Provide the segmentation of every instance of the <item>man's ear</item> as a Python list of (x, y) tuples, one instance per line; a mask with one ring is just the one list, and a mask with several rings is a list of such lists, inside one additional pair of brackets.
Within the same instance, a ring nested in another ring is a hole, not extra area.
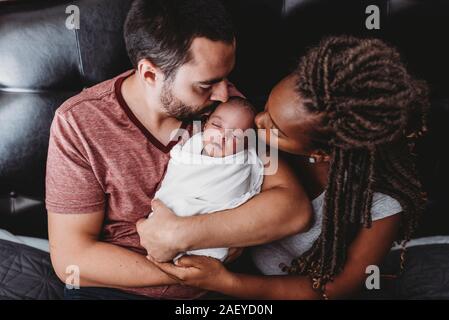
[(141, 59), (138, 64), (138, 73), (141, 79), (145, 82), (151, 85), (155, 84), (157, 79), (162, 75), (161, 70), (153, 63), (149, 60), (147, 59)]

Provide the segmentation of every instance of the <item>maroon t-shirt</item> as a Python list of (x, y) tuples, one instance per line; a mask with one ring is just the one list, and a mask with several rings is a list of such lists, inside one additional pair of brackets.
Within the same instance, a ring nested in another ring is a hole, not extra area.
[[(121, 94), (121, 83), (134, 71), (129, 71), (119, 76), (84, 90), (78, 95), (66, 101), (57, 111), (52, 124), (47, 164), (46, 189), (46, 207), (49, 212), (68, 214), (85, 214), (105, 210), (105, 220), (100, 240), (124, 247), (144, 255), (147, 251), (141, 247), (135, 224), (140, 219), (146, 217), (151, 210), (151, 201), (164, 174), (169, 160), (169, 152), (176, 142), (164, 146), (139, 122), (126, 104)], [(175, 299), (181, 299), (199, 297), (203, 291), (185, 286), (174, 285), (131, 289), (127, 291), (152, 297)], [(188, 123), (183, 123), (182, 128), (186, 128)]]

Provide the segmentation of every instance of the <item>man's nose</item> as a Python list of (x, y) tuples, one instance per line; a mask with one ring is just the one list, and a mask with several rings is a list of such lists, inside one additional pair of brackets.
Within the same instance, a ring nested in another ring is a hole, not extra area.
[(229, 95), (227, 81), (224, 80), (214, 86), (212, 94), (210, 99), (213, 101), (224, 102), (228, 101)]

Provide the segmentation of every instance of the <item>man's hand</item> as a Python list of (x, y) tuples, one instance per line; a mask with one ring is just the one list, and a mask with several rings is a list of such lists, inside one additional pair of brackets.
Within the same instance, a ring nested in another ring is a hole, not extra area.
[[(159, 200), (156, 199), (152, 201), (152, 207), (153, 211), (148, 218), (139, 220), (136, 225), (138, 233), (140, 237), (140, 243), (147, 251), (148, 255), (154, 260), (161, 262), (171, 261), (178, 253), (187, 251), (187, 248), (182, 246), (183, 243), (181, 230), (183, 219), (177, 216)], [(243, 252), (243, 248), (231, 248), (225, 263), (230, 263), (236, 260)]]
[(152, 257), (155, 260), (161, 262), (171, 261), (178, 253), (186, 251), (182, 246), (182, 242), (178, 236), (180, 234), (182, 218), (177, 216), (160, 201), (156, 199), (152, 201), (152, 209), (153, 211), (147, 219), (141, 219), (136, 223), (137, 231), (140, 237), (140, 243), (147, 251), (148, 255)]

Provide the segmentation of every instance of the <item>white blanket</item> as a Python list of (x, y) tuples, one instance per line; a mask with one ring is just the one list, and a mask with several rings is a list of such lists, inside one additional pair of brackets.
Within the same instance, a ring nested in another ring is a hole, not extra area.
[[(252, 148), (240, 152), (236, 154), (220, 158), (209, 157), (201, 154), (203, 149), (201, 133), (195, 135), (182, 145), (178, 144), (170, 152), (171, 158), (164, 178), (159, 189), (155, 194), (155, 198), (159, 199), (179, 216), (189, 216), (215, 212), (238, 207), (260, 192), (263, 179), (264, 168), (262, 162), (258, 157), (256, 151)], [(228, 248), (214, 248), (190, 251), (186, 254), (204, 255), (223, 260), (227, 257)]]

